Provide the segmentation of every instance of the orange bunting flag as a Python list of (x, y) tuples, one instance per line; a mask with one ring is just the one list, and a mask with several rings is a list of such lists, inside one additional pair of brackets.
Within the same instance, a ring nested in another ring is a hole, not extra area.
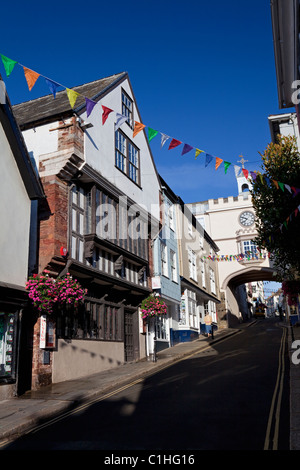
[(133, 133), (133, 137), (135, 137), (140, 131), (146, 127), (145, 125), (136, 121), (135, 120), (135, 125)]
[(218, 157), (216, 157), (216, 162), (215, 167), (216, 171), (220, 165), (223, 161), (224, 160)]
[(25, 76), (29, 89), (30, 92), (36, 81), (40, 75), (40, 74), (24, 66), (23, 67)]

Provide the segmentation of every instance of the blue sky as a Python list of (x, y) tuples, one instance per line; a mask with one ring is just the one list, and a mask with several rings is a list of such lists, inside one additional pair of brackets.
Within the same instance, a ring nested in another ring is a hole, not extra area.
[[(237, 0), (225, 1), (189, 0), (115, 1), (64, 2), (54, 3), (30, 1), (7, 2), (1, 6), (1, 40), (0, 53), (68, 87), (77, 85), (123, 71), (128, 71), (143, 122), (150, 127), (232, 163), (225, 176), (223, 164), (216, 171), (213, 162), (205, 169), (205, 158), (200, 156), (195, 160), (193, 151), (181, 157), (182, 147), (169, 151), (166, 146), (161, 150), (159, 140), (153, 139), (151, 146), (158, 170), (170, 186), (186, 203), (237, 194), (237, 188), (233, 167), (242, 155), (247, 159), (246, 168), (252, 170), (260, 169), (260, 154), (270, 141), (267, 115), (279, 113), (278, 103), (269, 0), (253, 0), (249, 2)], [(30, 93), (21, 67), (15, 67), (11, 76), (7, 79), (1, 62), (0, 71), (5, 81), (10, 99), (13, 104), (50, 93), (43, 80), (37, 81)]]

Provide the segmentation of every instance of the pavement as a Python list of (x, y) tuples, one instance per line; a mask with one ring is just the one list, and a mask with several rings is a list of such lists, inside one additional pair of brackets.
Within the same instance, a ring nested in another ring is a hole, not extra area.
[[(177, 361), (184, 359), (225, 338), (236, 334), (243, 329), (253, 325), (255, 320), (240, 324), (237, 328), (217, 330), (214, 334), (214, 339), (202, 336), (198, 339), (187, 343), (181, 343), (157, 353), (156, 362), (145, 359), (127, 364), (79, 379), (62, 382), (45, 387), (37, 391), (29, 391), (22, 396), (0, 401), (0, 449), (8, 443), (29, 432), (38, 426), (50, 420), (54, 420), (63, 414), (67, 414), (77, 407), (99, 399), (103, 399), (112, 392), (153, 374)], [(290, 426), (291, 432), (290, 436), (291, 450), (300, 450), (300, 365), (293, 364), (290, 360), (290, 398), (291, 420)], [(288, 327), (288, 342), (289, 352), (292, 353), (292, 342), (300, 339), (300, 327), (291, 327), (282, 322), (282, 326)]]

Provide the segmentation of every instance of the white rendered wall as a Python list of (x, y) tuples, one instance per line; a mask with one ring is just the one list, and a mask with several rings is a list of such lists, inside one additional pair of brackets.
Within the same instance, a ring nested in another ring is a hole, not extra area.
[(0, 282), (4, 282), (24, 287), (27, 279), (29, 240), (30, 208), (31, 204), (16, 163), (2, 126), (0, 125), (1, 172), (1, 194), (0, 217), (1, 228), (0, 233)]

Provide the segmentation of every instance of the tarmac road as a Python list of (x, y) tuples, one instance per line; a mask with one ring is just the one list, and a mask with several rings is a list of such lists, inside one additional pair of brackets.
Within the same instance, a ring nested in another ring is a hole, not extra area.
[(170, 365), (163, 369), (129, 383), (116, 393), (112, 392), (72, 411), (62, 418), (35, 428), (32, 432), (8, 444), (3, 450), (85, 450), (150, 451), (177, 450), (185, 453), (195, 450), (289, 450), (289, 398), (288, 361), (286, 329), (279, 326), (276, 318), (257, 322), (250, 328), (244, 329), (233, 336), (206, 347), (194, 354)]

